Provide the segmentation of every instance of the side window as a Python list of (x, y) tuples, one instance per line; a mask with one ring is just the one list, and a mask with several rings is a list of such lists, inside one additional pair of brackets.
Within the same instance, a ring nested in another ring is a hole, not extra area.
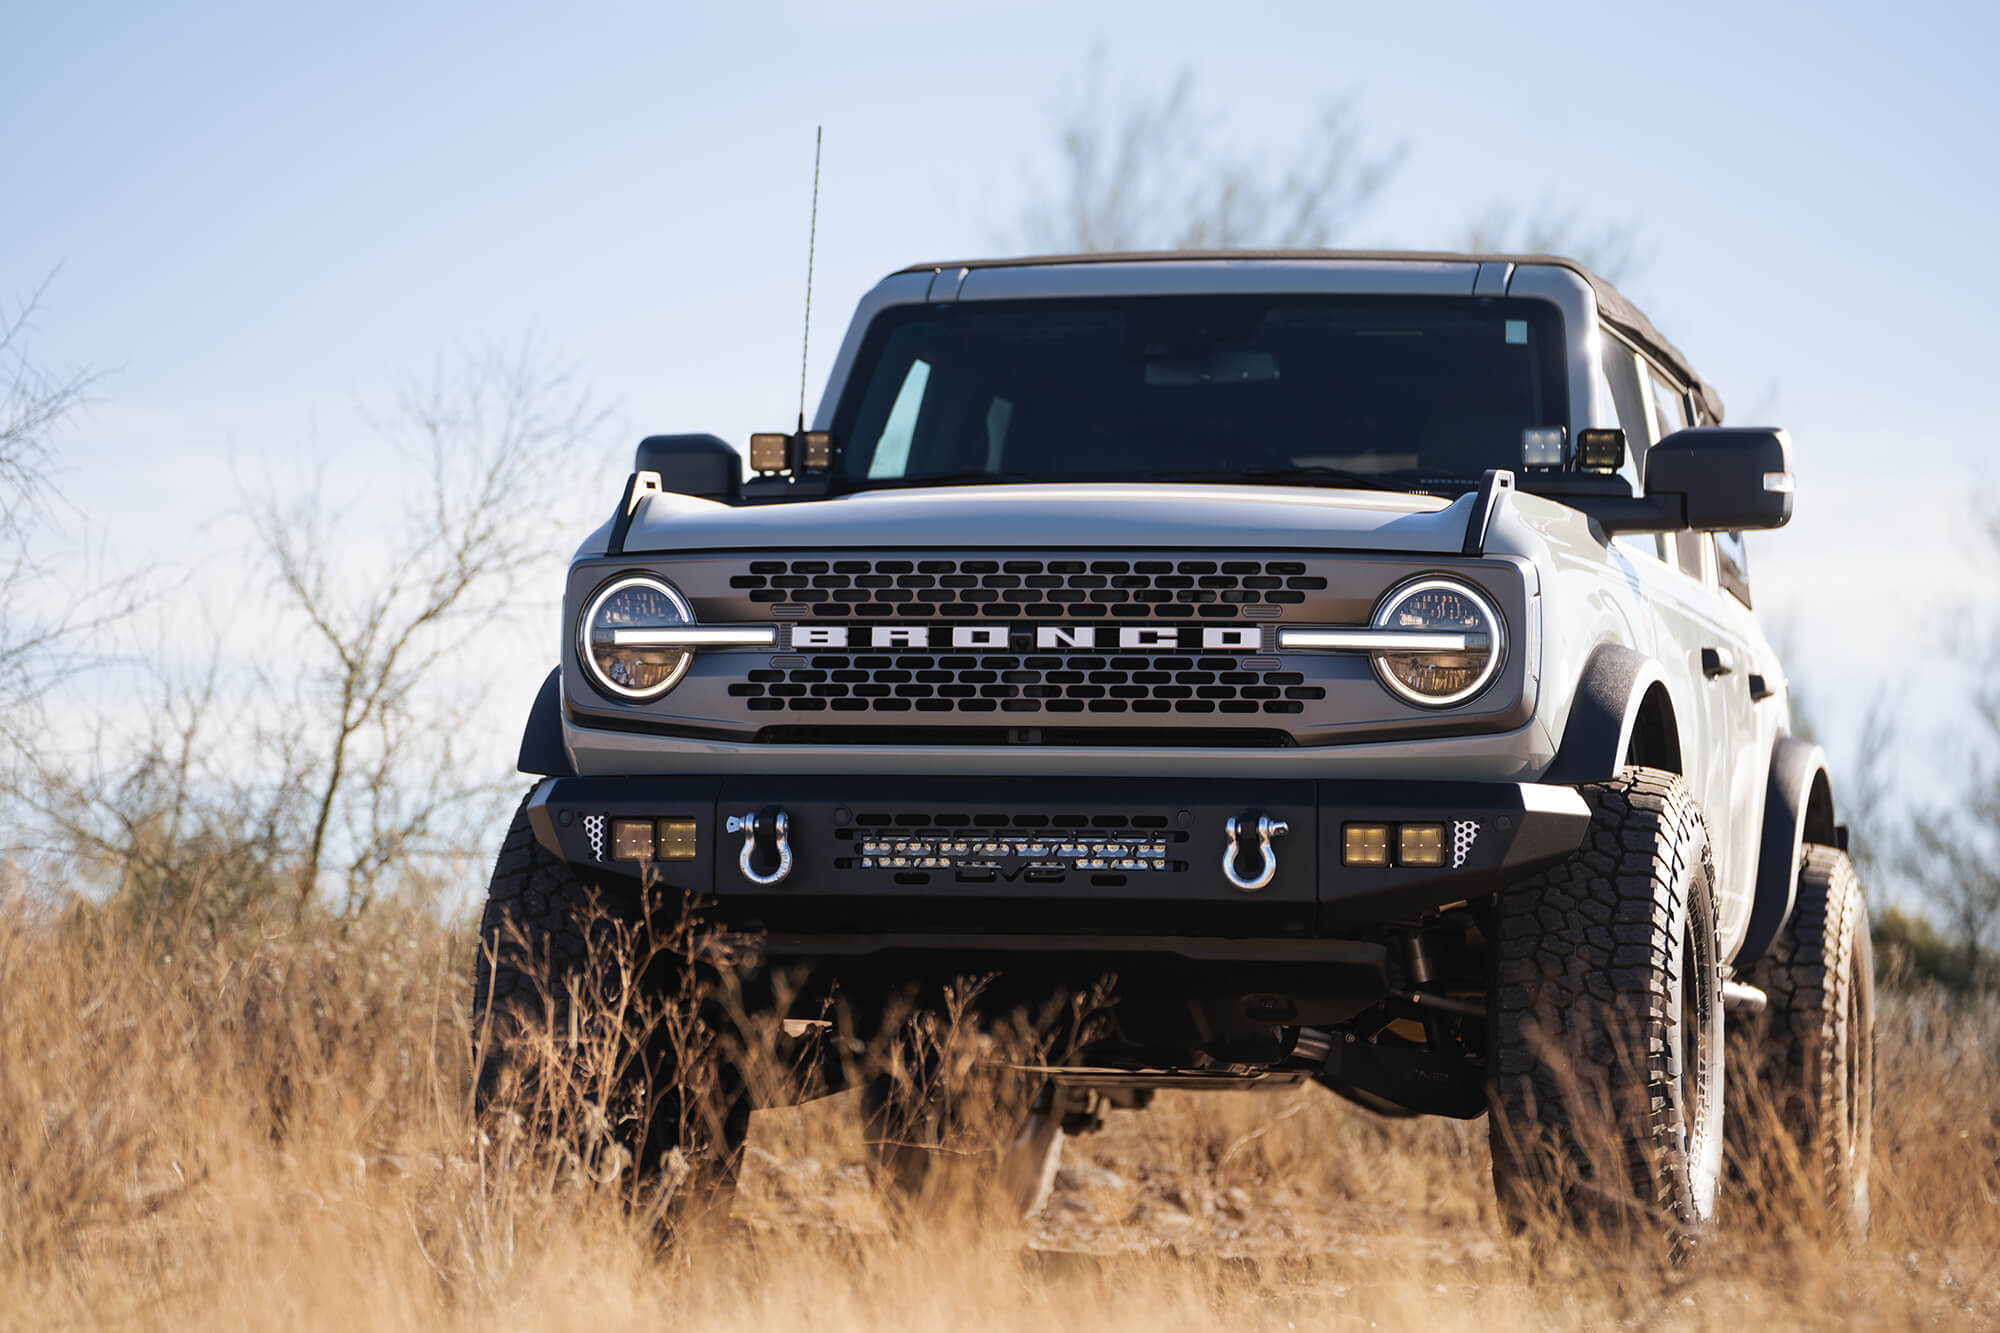
[(1753, 605), (1748, 574), (1747, 552), (1743, 533), (1739, 532), (1713, 533), (1720, 585), (1748, 607)]
[[(1690, 425), (1686, 396), (1679, 387), (1666, 379), (1656, 370), (1647, 365), (1644, 372), (1648, 389), (1648, 402), (1654, 421), (1654, 442)], [(1673, 550), (1671, 558), (1685, 574), (1699, 581), (1712, 582), (1709, 566), (1704, 563), (1704, 555), (1710, 545), (1708, 535), (1699, 533), (1680, 533), (1666, 536), (1662, 542)]]
[(1640, 361), (1634, 352), (1621, 341), (1607, 333), (1603, 337), (1603, 367), (1616, 417), (1628, 440), (1628, 458), (1638, 457), (1654, 442), (1646, 409)]
[(1686, 398), (1677, 387), (1670, 384), (1649, 367), (1648, 375), (1658, 431), (1656, 440), (1690, 425), (1686, 405)]

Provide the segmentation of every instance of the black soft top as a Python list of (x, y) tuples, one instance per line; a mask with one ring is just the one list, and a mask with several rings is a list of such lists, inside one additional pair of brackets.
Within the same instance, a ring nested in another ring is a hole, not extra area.
[(1547, 254), (1483, 253), (1395, 250), (1187, 250), (1027, 256), (913, 264), (899, 272), (913, 273), (956, 268), (970, 269), (1090, 264), (1094, 263), (1193, 260), (1283, 260), (1382, 261), (1533, 264), (1568, 268), (1592, 286), (1602, 319), (1689, 385), (1697, 395), (1711, 424), (1723, 421), (1724, 406), (1719, 393), (1699, 376), (1685, 356), (1655, 328), (1649, 319), (1612, 284), (1573, 259)]

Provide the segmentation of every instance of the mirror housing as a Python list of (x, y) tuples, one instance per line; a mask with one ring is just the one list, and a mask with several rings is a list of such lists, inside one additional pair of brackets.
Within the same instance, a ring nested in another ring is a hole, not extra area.
[(742, 487), (742, 457), (732, 446), (712, 434), (649, 435), (638, 444), (634, 461), (634, 472), (657, 472), (665, 491), (734, 504), (740, 502)]
[(1793, 513), (1794, 487), (1788, 434), (1773, 427), (1693, 427), (1669, 434), (1646, 453), (1643, 496), (1635, 499), (1581, 504), (1606, 532), (1739, 531), (1776, 529), (1788, 523)]
[(1793, 514), (1794, 490), (1788, 434), (1773, 427), (1693, 427), (1669, 434), (1648, 452), (1645, 467), (1646, 494), (1676, 494), (1683, 497), (1685, 527), (1697, 531), (1733, 531), (1775, 529), (1784, 526)]

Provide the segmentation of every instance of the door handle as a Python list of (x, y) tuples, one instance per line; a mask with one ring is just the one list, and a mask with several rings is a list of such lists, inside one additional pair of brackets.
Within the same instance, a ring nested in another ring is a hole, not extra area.
[(1732, 674), (1735, 668), (1732, 653), (1725, 647), (1706, 647), (1701, 650), (1702, 671), (1705, 677), (1711, 679)]

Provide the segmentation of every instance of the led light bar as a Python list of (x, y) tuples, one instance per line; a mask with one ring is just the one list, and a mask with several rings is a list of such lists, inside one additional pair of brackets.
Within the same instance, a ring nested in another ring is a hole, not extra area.
[(777, 632), (774, 627), (718, 627), (673, 626), (641, 629), (619, 629), (611, 631), (610, 640), (615, 647), (684, 647), (771, 646), (775, 644)]
[(1488, 636), (1483, 634), (1362, 628), (1350, 629), (1281, 629), (1278, 636), (1280, 649), (1316, 649), (1340, 651), (1401, 652), (1463, 652), (1486, 648)]

